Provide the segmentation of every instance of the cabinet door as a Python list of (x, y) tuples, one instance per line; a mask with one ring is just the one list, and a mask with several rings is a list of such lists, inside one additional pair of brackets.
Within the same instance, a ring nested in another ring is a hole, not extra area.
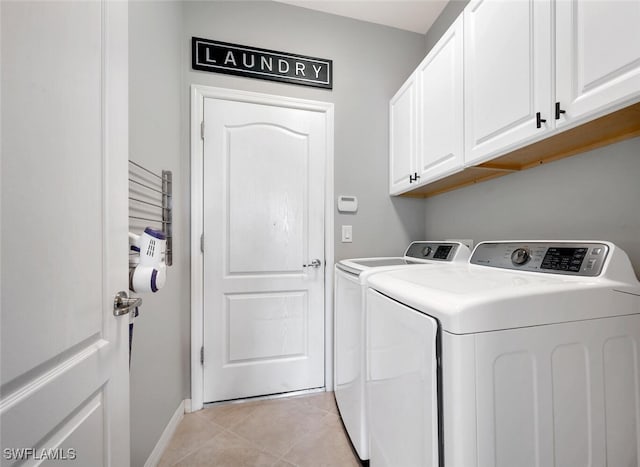
[(461, 15), (430, 52), (418, 68), (416, 76), (418, 87), (418, 126), (417, 170), (420, 177), (418, 183), (424, 184), (463, 169), (463, 124), (463, 19)]
[(391, 100), (389, 108), (390, 128), (389, 142), (390, 146), (390, 194), (398, 194), (409, 189), (411, 185), (410, 175), (414, 173), (416, 150), (416, 90), (415, 75), (412, 75), (405, 83)]
[[(471, 2), (464, 11), (465, 118), (466, 147), (465, 156), (466, 166), (483, 162), (500, 153), (506, 152), (534, 139), (540, 139), (552, 129), (551, 106), (551, 4), (549, 0), (536, 0), (503, 2), (475, 0)], [(537, 127), (537, 112), (546, 122)]]
[(559, 127), (615, 110), (640, 98), (640, 1), (617, 0), (603, 1), (566, 0), (556, 2), (556, 100), (566, 113), (561, 115), (556, 125)]

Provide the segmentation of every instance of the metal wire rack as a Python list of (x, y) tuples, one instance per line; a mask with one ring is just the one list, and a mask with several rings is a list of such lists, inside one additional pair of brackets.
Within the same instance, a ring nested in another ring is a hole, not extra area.
[(129, 159), (129, 230), (135, 233), (137, 231), (141, 232), (151, 223), (156, 228), (159, 224), (166, 236), (166, 247), (165, 262), (167, 266), (172, 266), (172, 172), (168, 170), (162, 170), (160, 175)]

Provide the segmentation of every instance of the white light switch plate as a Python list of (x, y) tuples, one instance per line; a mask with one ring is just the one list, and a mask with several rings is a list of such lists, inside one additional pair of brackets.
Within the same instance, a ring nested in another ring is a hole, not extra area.
[(351, 243), (353, 235), (352, 234), (352, 226), (350, 225), (342, 225), (342, 242), (345, 243)]

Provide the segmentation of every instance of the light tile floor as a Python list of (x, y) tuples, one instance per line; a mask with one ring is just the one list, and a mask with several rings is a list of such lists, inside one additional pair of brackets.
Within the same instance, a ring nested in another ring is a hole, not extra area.
[(178, 427), (159, 464), (160, 467), (177, 466), (210, 466), (239, 467), (243, 466), (304, 467), (358, 467), (360, 463), (353, 451), (340, 419), (332, 391), (308, 395), (279, 399), (222, 404), (186, 415)]

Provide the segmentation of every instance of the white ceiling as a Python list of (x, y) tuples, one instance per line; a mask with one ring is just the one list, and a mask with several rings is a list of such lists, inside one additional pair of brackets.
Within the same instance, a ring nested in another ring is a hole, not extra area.
[(337, 15), (389, 26), (409, 31), (425, 34), (442, 11), (449, 0), (426, 0), (416, 1), (394, 0), (310, 0), (275, 0), (284, 3)]

